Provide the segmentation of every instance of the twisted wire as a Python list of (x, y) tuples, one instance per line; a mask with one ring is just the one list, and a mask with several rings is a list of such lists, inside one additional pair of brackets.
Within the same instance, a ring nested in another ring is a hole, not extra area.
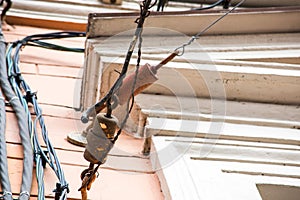
[[(8, 68), (8, 74), (10, 83), (14, 91), (17, 95), (28, 117), (28, 123), (32, 147), (34, 151), (34, 158), (36, 165), (36, 174), (38, 185), (38, 199), (41, 200), (45, 199), (44, 178), (44, 162), (46, 162), (54, 171), (59, 181), (59, 183), (62, 189), (60, 192), (59, 200), (63, 200), (67, 199), (68, 188), (68, 184), (66, 180), (58, 158), (48, 136), (48, 131), (42, 114), (42, 110), (39, 105), (35, 96), (30, 87), (22, 76), (19, 66), (19, 62), (20, 50), (26, 45), (36, 46), (50, 49), (66, 51), (82, 52), (84, 49), (75, 48), (71, 48), (40, 41), (40, 40), (55, 39), (74, 37), (80, 37), (85, 36), (85, 33), (79, 32), (54, 32), (56, 33), (44, 34), (38, 34), (25, 37), (23, 40), (17, 41), (8, 45), (6, 57)], [(38, 139), (38, 123), (41, 130), (42, 137), (44, 141), (47, 151), (47, 155), (41, 146)], [(29, 102), (33, 105), (35, 118), (33, 122), (29, 108)], [(24, 92), (27, 94), (24, 96)], [(29, 98), (25, 96), (29, 95)]]
[(238, 7), (246, 1), (247, 0), (242, 0), (237, 4), (232, 8), (233, 9), (228, 10), (225, 14), (221, 16), (211, 23), (206, 27), (195, 35), (191, 37), (189, 41), (176, 48), (174, 51), (179, 51), (181, 48), (181, 53), (177, 54), (178, 56), (182, 56), (185, 52), (185, 47), (190, 45), (201, 36), (208, 30), (217, 23), (225, 17), (232, 12)]

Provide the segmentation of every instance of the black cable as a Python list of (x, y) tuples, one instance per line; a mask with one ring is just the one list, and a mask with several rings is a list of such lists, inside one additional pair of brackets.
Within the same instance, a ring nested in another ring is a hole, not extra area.
[(223, 4), (223, 8), (226, 9), (228, 9), (230, 5), (231, 1), (232, 0), (224, 0), (222, 4)]
[[(104, 98), (99, 102), (98, 101), (99, 105), (95, 104), (88, 109), (81, 118), (84, 123), (83, 117), (87, 117), (91, 114), (92, 110), (97, 109), (105, 103), (108, 109), (106, 116), (110, 117), (112, 110), (110, 101), (114, 94), (117, 89), (121, 86), (123, 79), (126, 75), (127, 70), (130, 60), (132, 54), (137, 40), (139, 40), (138, 49), (138, 57), (136, 67), (134, 80), (133, 85), (131, 90), (131, 94), (132, 98), (127, 99), (126, 109), (127, 111), (125, 117), (121, 123), (116, 135), (111, 141), (114, 144), (120, 135), (122, 130), (126, 123), (130, 113), (133, 107), (134, 99), (134, 90), (136, 83), (138, 75), (141, 57), (142, 38), (142, 34), (145, 18), (149, 16), (150, 12), (147, 10), (151, 7), (155, 5), (153, 3), (151, 6), (151, 0), (147, 0), (142, 2), (140, 16), (135, 22), (138, 23), (134, 37), (133, 41), (130, 44), (124, 64), (122, 70), (119, 77), (115, 83), (111, 88)], [(88, 180), (77, 190), (79, 191), (83, 188), (85, 188), (92, 178), (97, 172), (101, 164), (101, 161), (93, 170), (94, 164), (93, 166), (91, 162), (89, 167), (93, 169), (89, 175)], [(83, 170), (82, 174), (86, 175)], [(120, 80), (120, 85), (117, 84)], [(131, 104), (129, 108), (129, 106), (131, 100)]]
[(65, 51), (82, 52), (84, 52), (84, 49), (80, 48), (76, 48), (66, 47), (50, 43), (44, 41), (40, 41), (43, 40), (60, 39), (76, 37), (85, 37), (87, 33), (83, 32), (72, 32), (66, 31), (64, 32), (56, 32), (45, 34), (37, 34), (29, 36), (26, 37), (21, 40), (15, 42), (15, 47), (17, 44), (21, 44), (21, 48), (22, 47), (26, 45), (35, 46), (49, 49)]
[[(5, 19), (6, 14), (9, 9), (10, 9), (12, 5), (12, 1), (10, 0), (5, 0), (6, 1), (6, 5), (2, 11), (1, 16), (1, 21), (4, 21)], [(3, 0), (2, 0), (0, 4), (1, 5), (2, 5), (4, 0)]]
[[(222, 4), (224, 9), (228, 9), (230, 1), (231, 0), (220, 0), (206, 7), (195, 8), (191, 10), (206, 10), (211, 9)], [(165, 6), (168, 1), (169, 0), (159, 0), (157, 8), (157, 11), (163, 11)]]
[(168, 1), (169, 0), (158, 0), (157, 11), (164, 11), (164, 8), (166, 4)]
[[(125, 117), (120, 125), (120, 127), (117, 133), (112, 142), (114, 144), (118, 139), (118, 138), (122, 132), (122, 130), (124, 127), (128, 119), (134, 105), (134, 91), (138, 76), (140, 65), (141, 58), (142, 52), (142, 44), (143, 40), (142, 35), (142, 31), (141, 31), (139, 36), (138, 37), (139, 41), (138, 48), (138, 54), (136, 67), (135, 71), (135, 75), (133, 84), (131, 90), (131, 98), (128, 99), (126, 105), (126, 112), (127, 110)], [(130, 104), (130, 108), (129, 106)]]
[(137, 25), (134, 35), (133, 39), (130, 44), (129, 48), (126, 55), (124, 63), (122, 69), (118, 78), (113, 85), (106, 95), (98, 102), (88, 108), (82, 115), (81, 120), (83, 123), (87, 123), (89, 120), (89, 118), (93, 113), (94, 115), (99, 112), (103, 109), (103, 105), (110, 99), (119, 88), (122, 84), (122, 82), (126, 75), (130, 61), (135, 46), (138, 38), (141, 33), (145, 19), (149, 16), (150, 12), (148, 11), (149, 7), (154, 6), (152, 5), (151, 4), (151, 0), (147, 0), (142, 3), (141, 7), (145, 9), (141, 9), (140, 16), (136, 21)]
[(28, 36), (21, 40), (22, 42), (35, 41), (41, 40), (56, 39), (68, 38), (77, 37), (85, 37), (86, 35), (86, 33), (84, 32), (76, 32), (64, 31), (62, 32), (56, 32), (44, 34), (36, 34)]
[(222, 4), (222, 3), (226, 1), (227, 0), (220, 0), (211, 5), (206, 7), (204, 7), (193, 9), (194, 10), (207, 10), (215, 7)]
[(49, 49), (62, 51), (77, 52), (81, 53), (85, 51), (84, 50), (83, 48), (74, 48), (66, 47), (50, 43), (41, 41), (28, 41), (27, 44), (28, 46), (32, 46), (44, 48)]

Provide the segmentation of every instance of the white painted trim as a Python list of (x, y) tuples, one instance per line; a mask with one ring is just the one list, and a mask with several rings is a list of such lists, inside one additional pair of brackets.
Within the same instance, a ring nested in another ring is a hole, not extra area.
[[(197, 138), (188, 142), (188, 138), (174, 137), (153, 136), (153, 147), (155, 150), (151, 155), (156, 163), (161, 164), (156, 167), (158, 176), (162, 184), (165, 188), (163, 192), (168, 191), (168, 197), (173, 200), (190, 199), (203, 199), (207, 200), (228, 199), (262, 200), (256, 185), (260, 184), (283, 185), (296, 187), (300, 187), (299, 172), (300, 168), (299, 161), (299, 145), (289, 145), (289, 150), (280, 149), (287, 145), (268, 143), (251, 142), (251, 147), (242, 141), (237, 141), (233, 140), (227, 141), (220, 139), (210, 144), (208, 139), (200, 139), (201, 143), (196, 143)], [(206, 149), (210, 149), (210, 152), (202, 152)], [(199, 159), (190, 159), (198, 155)], [(276, 145), (278, 149), (271, 147)], [(287, 163), (293, 163), (296, 165), (290, 165)], [(211, 149), (206, 147), (212, 145)], [(196, 198), (194, 194), (197, 194)]]
[[(248, 12), (239, 11), (230, 14), (206, 32), (206, 35), (227, 34), (247, 34), (289, 32), (296, 32), (300, 30), (300, 26), (297, 19), (300, 18), (299, 6), (288, 10), (272, 9), (274, 10), (252, 10)], [(145, 27), (150, 27), (163, 28), (188, 35), (193, 35), (204, 29), (207, 26), (219, 17), (223, 15), (223, 11), (219, 13), (215, 12), (207, 13), (195, 12), (171, 13), (165, 12), (161, 14), (154, 13), (148, 17), (145, 23)], [(121, 14), (117, 13), (111, 14), (95, 14), (89, 16), (88, 37), (91, 38), (102, 36), (111, 36), (126, 31), (134, 29), (136, 25), (132, 22), (136, 19), (137, 14)], [(112, 26), (112, 24), (119, 24), (116, 26)]]
[(250, 141), (271, 142), (269, 143), (287, 144), (300, 145), (300, 140), (299, 138), (300, 130), (296, 129), (292, 129), (275, 127), (257, 126), (253, 125), (239, 124), (234, 124), (223, 122), (211, 122), (203, 121), (187, 120), (183, 120), (163, 118), (148, 117), (149, 124), (146, 126), (148, 135), (174, 136), (191, 137), (210, 138), (234, 140)]

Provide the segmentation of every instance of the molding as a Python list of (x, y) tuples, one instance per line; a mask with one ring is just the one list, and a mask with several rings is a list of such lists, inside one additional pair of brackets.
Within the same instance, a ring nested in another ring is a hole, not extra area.
[(110, 12), (129, 12), (133, 10), (133, 5), (136, 5), (136, 3), (127, 3), (123, 6), (104, 4), (96, 0), (88, 1), (65, 0), (61, 1), (51, 0), (36, 0), (38, 1), (30, 0), (14, 0), (11, 8), (7, 14), (6, 20), (9, 24), (16, 25), (22, 25), (39, 27), (43, 28), (47, 28), (67, 30), (82, 31), (86, 31), (86, 26), (88, 21), (88, 17), (89, 13), (94, 12), (99, 12), (103, 13)]
[[(207, 138), (193, 138), (153, 136), (153, 147), (156, 151), (152, 152), (150, 157), (161, 183), (164, 194), (174, 200), (189, 199), (203, 199), (207, 200), (224, 199), (262, 200), (261, 195), (268, 195), (267, 192), (274, 193), (275, 191), (264, 191), (258, 190), (257, 186), (264, 185), (270, 185), (277, 186), (272, 190), (276, 190), (277, 194), (283, 193), (281, 186), (297, 188), (298, 194), (300, 189), (299, 172), (300, 162), (298, 154), (299, 146), (291, 144), (287, 145), (259, 142), (260, 138), (253, 142), (249, 142), (236, 140), (224, 140), (219, 138), (211, 141)], [(293, 191), (285, 192), (286, 196), (282, 198), (294, 199), (298, 198)], [(283, 129), (283, 136), (285, 131)]]
[[(300, 25), (298, 20), (300, 17), (300, 7), (284, 8), (246, 9), (240, 9), (230, 14), (206, 32), (205, 35), (234, 34), (247, 34), (270, 33), (275, 33), (300, 32)], [(145, 23), (145, 27), (163, 28), (187, 35), (194, 35), (218, 18), (224, 14), (224, 10), (211, 10), (213, 11), (165, 12), (151, 12)], [(103, 36), (110, 36), (118, 34), (122, 32), (134, 29), (136, 25), (132, 23), (138, 15), (138, 13), (91, 13), (89, 16), (87, 34), (88, 38), (91, 38)], [(112, 24), (118, 24), (118, 26), (112, 26)]]
[[(297, 0), (283, 0), (285, 1), (279, 0), (247, 0), (241, 5), (244, 7), (273, 7), (288, 6), (292, 6), (290, 5), (296, 6), (300, 6), (300, 2)], [(217, 2), (214, 0), (185, 0), (184, 2), (194, 3), (201, 4), (211, 4)], [(231, 5), (235, 5), (239, 3), (241, 1), (239, 0), (232, 0), (231, 3)], [(180, 2), (184, 0), (170, 0), (176, 2)]]

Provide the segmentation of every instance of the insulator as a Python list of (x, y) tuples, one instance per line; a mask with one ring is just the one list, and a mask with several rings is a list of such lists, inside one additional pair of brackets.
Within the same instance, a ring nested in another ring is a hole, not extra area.
[(98, 113), (94, 121), (93, 128), (88, 131), (87, 138), (87, 143), (84, 154), (84, 158), (88, 161), (94, 164), (105, 163), (107, 155), (113, 146), (112, 140), (114, 137), (117, 127), (118, 121), (116, 117), (112, 115), (108, 118), (105, 113)]

